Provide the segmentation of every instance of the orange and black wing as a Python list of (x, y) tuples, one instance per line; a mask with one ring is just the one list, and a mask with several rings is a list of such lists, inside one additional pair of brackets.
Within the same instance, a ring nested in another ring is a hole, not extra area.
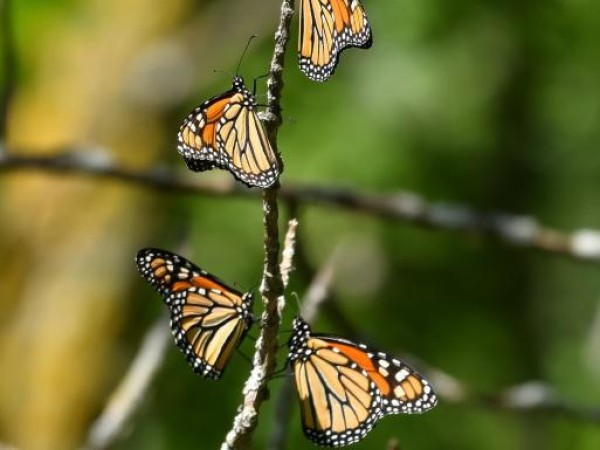
[(318, 445), (330, 447), (342, 447), (362, 440), (381, 417), (389, 414), (425, 412), (435, 406), (437, 401), (432, 389), (427, 381), (404, 363), (381, 352), (375, 352), (362, 345), (331, 336), (312, 334), (307, 324), (298, 318), (294, 322), (294, 332), (290, 341), (290, 352), (288, 359), (293, 368), (296, 386), (300, 402), (303, 429), (307, 437)]
[(372, 44), (372, 32), (364, 9), (358, 0), (302, 0), (300, 10), (299, 40), (298, 44), (299, 62), (300, 69), (312, 80), (322, 82), (327, 80), (334, 72), (341, 52), (349, 47), (369, 48)]
[(152, 249), (144, 249), (138, 252), (136, 260), (139, 272), (162, 296), (170, 311), (172, 332), (176, 342), (195, 372), (212, 379), (220, 378), (225, 367), (253, 322), (251, 293), (243, 294), (225, 284), (217, 278), (202, 270), (186, 259), (176, 254), (164, 250)]
[(178, 150), (191, 170), (198, 171), (209, 170), (216, 167), (228, 170), (239, 180), (248, 186), (265, 188), (275, 184), (281, 171), (281, 165), (268, 139), (256, 112), (256, 102), (254, 96), (248, 91), (240, 77), (235, 77), (231, 90), (204, 103), (195, 109), (185, 120), (180, 129), (178, 136)]

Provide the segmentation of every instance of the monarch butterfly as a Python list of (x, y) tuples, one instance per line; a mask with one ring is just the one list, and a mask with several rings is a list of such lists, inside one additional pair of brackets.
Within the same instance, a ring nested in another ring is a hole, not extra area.
[(255, 97), (246, 87), (241, 77), (235, 75), (231, 89), (206, 101), (191, 112), (181, 125), (178, 135), (178, 151), (183, 157), (188, 168), (194, 171), (206, 171), (216, 167), (229, 170), (236, 178), (248, 186), (266, 188), (274, 184), (277, 180), (281, 171), (280, 163), (270, 143), (255, 111), (257, 105)]
[(338, 62), (339, 54), (345, 49), (349, 47), (369, 48), (372, 44), (372, 32), (364, 9), (358, 0), (302, 0), (300, 12), (298, 51), (299, 55), (299, 67), (311, 80), (325, 82), (333, 73)]
[(254, 320), (251, 311), (253, 303), (252, 293), (242, 294), (179, 255), (163, 250), (147, 248), (139, 251), (136, 258), (137, 267), (142, 276), (161, 294), (170, 311), (172, 332), (176, 344), (182, 351), (195, 372), (211, 379), (218, 379)]
[(290, 348), (288, 362), (293, 369), (296, 387), (300, 403), (303, 428), (306, 437), (318, 445), (329, 447), (342, 447), (362, 440), (381, 417), (391, 414), (405, 413), (409, 414), (425, 412), (436, 405), (437, 399), (429, 382), (403, 362), (386, 354), (342, 338), (321, 334), (313, 334), (308, 324), (297, 316), (293, 323), (293, 332), (288, 344)]

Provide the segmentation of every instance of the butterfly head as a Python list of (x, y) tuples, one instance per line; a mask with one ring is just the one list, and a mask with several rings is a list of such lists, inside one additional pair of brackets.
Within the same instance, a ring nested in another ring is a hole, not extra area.
[(232, 86), (234, 90), (239, 91), (247, 91), (244, 81), (242, 77), (238, 75), (235, 75), (233, 79)]
[(232, 87), (232, 91), (238, 92), (238, 93), (242, 94), (243, 98), (243, 104), (251, 109), (253, 109), (257, 105), (255, 97), (253, 92), (249, 91), (244, 82), (243, 78), (237, 75), (233, 77)]
[(288, 360), (292, 361), (301, 357), (306, 354), (307, 346), (307, 341), (310, 337), (311, 333), (310, 325), (298, 316), (293, 320), (292, 334), (288, 342), (288, 345), (290, 349), (288, 356)]
[(243, 311), (242, 310), (243, 315), (249, 319), (253, 323), (255, 319), (252, 314), (253, 307), (254, 301), (254, 297), (252, 292), (246, 292), (241, 296), (242, 300), (240, 307)]

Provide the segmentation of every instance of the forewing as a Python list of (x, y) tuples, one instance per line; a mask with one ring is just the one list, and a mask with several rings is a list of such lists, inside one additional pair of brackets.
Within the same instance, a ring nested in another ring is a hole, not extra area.
[(151, 248), (147, 248), (139, 251), (136, 257), (136, 262), (138, 270), (141, 274), (161, 295), (164, 300), (175, 292), (181, 291), (187, 289), (196, 283), (205, 279), (210, 279), (211, 275), (201, 269), (186, 259), (176, 254), (163, 250)]
[(437, 403), (437, 398), (429, 382), (421, 375), (402, 361), (386, 353), (373, 350), (364, 345), (338, 338), (328, 338), (328, 343), (336, 348), (343, 354), (349, 357), (367, 372), (370, 378), (376, 385), (381, 397), (381, 409), (382, 415), (406, 413), (411, 414), (423, 413), (433, 408)]

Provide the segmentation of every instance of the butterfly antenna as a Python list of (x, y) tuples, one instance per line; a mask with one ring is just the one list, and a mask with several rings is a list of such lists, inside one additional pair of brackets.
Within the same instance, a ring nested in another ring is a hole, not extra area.
[(302, 309), (301, 303), (299, 298), (296, 292), (294, 290), (291, 294), (294, 298), (296, 302), (297, 309), (296, 313), (298, 314), (296, 315), (301, 315)]
[(285, 366), (284, 368), (276, 371), (270, 376), (269, 380), (274, 380), (280, 378), (286, 377), (289, 375)]
[(253, 364), (253, 363), (250, 357), (249, 357), (244, 353), (241, 350), (237, 349), (237, 352), (252, 368)]
[(234, 287), (244, 293), (245, 292), (252, 292), (252, 290), (248, 291), (246, 290), (244, 286), (236, 281), (232, 284), (234, 284)]
[(216, 73), (224, 73), (232, 77), (235, 75), (231, 73), (231, 72), (219, 69), (213, 69), (213, 72)]
[(256, 96), (256, 93), (257, 81), (260, 79), (268, 77), (270, 74), (271, 73), (268, 73), (264, 74), (254, 78), (253, 85), (253, 96)]
[(255, 35), (250, 36), (239, 60), (238, 64), (236, 68), (235, 74), (237, 75), (239, 74), (239, 70), (243, 59), (250, 45), (250, 44), (254, 38), (258, 37), (258, 35), (257, 35), (253, 34)]
[(270, 380), (271, 380), (285, 376), (289, 375), (290, 374), (288, 370), (289, 366), (289, 360), (288, 362), (287, 358), (282, 368), (280, 369), (275, 370), (271, 375)]

